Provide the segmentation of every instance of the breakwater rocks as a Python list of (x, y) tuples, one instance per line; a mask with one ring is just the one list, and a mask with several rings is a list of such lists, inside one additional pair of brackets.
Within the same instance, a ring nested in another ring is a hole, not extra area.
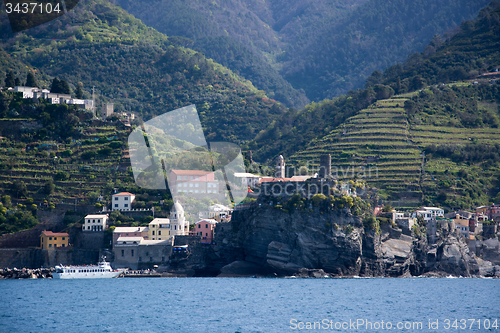
[(0, 269), (0, 279), (29, 279), (48, 278), (52, 278), (52, 272), (55, 272), (54, 268), (48, 268), (28, 269), (24, 268), (20, 269), (14, 268), (12, 269)]

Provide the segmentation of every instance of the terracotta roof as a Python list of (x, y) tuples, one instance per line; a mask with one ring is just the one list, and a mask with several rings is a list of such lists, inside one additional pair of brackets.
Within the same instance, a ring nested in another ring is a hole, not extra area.
[(46, 236), (56, 236), (56, 237), (58, 236), (69, 237), (69, 234), (67, 233), (54, 233), (51, 231), (42, 231), (42, 234)]
[(117, 194), (112, 195), (115, 196), (120, 196), (131, 195), (133, 196), (134, 194), (127, 192), (121, 192)]
[(209, 174), (214, 172), (209, 171), (195, 170), (171, 170), (172, 173), (186, 175), (195, 175), (193, 174), (200, 175), (204, 175)]
[(270, 182), (296, 182), (305, 181), (302, 179), (282, 178), (271, 177), (263, 177), (259, 182), (259, 183)]

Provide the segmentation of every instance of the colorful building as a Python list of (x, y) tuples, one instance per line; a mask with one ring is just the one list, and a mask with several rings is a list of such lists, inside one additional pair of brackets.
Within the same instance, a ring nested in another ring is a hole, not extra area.
[(40, 247), (43, 249), (53, 249), (67, 247), (69, 246), (69, 234), (67, 233), (54, 233), (51, 231), (43, 231), (40, 236)]
[(195, 234), (201, 237), (201, 243), (210, 244), (212, 244), (214, 240), (214, 230), (218, 221), (211, 219), (204, 219), (195, 223), (195, 230), (194, 228), (193, 232), (197, 233)]

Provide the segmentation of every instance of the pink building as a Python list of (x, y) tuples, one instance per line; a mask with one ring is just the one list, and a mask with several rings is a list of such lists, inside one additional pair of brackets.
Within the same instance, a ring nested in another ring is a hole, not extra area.
[(170, 189), (173, 194), (182, 193), (219, 193), (219, 182), (215, 178), (214, 172), (195, 170), (172, 170), (169, 174), (169, 185), (171, 185)]
[(214, 240), (214, 230), (217, 223), (217, 221), (212, 219), (204, 219), (195, 223), (195, 230), (194, 228), (193, 232), (197, 233), (195, 234), (201, 237), (201, 243), (210, 244), (212, 244)]
[(114, 247), (119, 237), (141, 237), (145, 239), (148, 239), (148, 231), (149, 231), (148, 227), (116, 227), (114, 231), (113, 232), (113, 247)]

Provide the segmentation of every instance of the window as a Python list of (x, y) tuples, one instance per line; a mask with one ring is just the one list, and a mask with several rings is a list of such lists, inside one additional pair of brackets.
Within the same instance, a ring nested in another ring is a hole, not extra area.
[(208, 224), (206, 224), (206, 228), (208, 228)]
[(187, 180), (189, 178), (186, 176), (184, 176), (183, 179)]
[(151, 263), (153, 260), (153, 258), (152, 257), (149, 258), (150, 260)]
[(101, 222), (99, 218), (97, 221), (99, 224)]
[(118, 204), (114, 204), (116, 205), (113, 207), (117, 208), (118, 206)]
[(193, 187), (193, 184), (191, 183), (190, 182), (189, 187)]
[(121, 255), (123, 258), (124, 254), (124, 250), (121, 250)]
[(153, 229), (152, 233), (153, 237), (155, 235), (155, 231)]
[(194, 176), (189, 176), (189, 180), (190, 178), (192, 181), (193, 177)]
[(199, 187), (199, 184), (197, 183), (196, 182), (195, 187)]
[(201, 228), (201, 224), (198, 224), (198, 228)]
[(57, 237), (54, 237), (54, 240), (57, 240)]
[(195, 180), (199, 180), (199, 176), (195, 176)]
[(177, 180), (181, 180), (182, 178), (182, 176), (177, 176)]
[(141, 261), (142, 261), (142, 257), (140, 256), (138, 260)]
[(52, 244), (49, 244), (49, 247), (52, 247)]
[(124, 204), (124, 207), (128, 207), (128, 204)]
[(65, 237), (62, 237), (63, 242), (65, 239)]
[(134, 254), (134, 250), (131, 250), (131, 255), (133, 258)]
[(208, 237), (208, 233), (206, 233), (207, 238)]
[(95, 223), (95, 219), (94, 220), (93, 218), (92, 223)]
[(159, 237), (161, 234), (161, 230), (159, 230), (158, 233)]
[(49, 240), (52, 240), (52, 237), (49, 237)]
[(124, 197), (124, 200), (127, 201), (128, 201), (128, 197)]
[(115, 197), (114, 200), (117, 201), (118, 201), (118, 197)]

